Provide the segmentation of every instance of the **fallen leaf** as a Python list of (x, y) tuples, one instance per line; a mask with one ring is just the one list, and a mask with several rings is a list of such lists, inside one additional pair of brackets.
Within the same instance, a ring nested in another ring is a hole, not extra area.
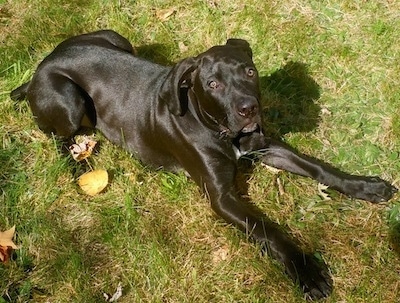
[(94, 196), (98, 194), (102, 191), (104, 190), (108, 183), (108, 174), (106, 170), (99, 169), (84, 174), (79, 177), (78, 180), (78, 184), (83, 191), (87, 194), (91, 196)]
[(283, 196), (285, 193), (284, 185), (283, 185), (281, 180), (278, 176), (276, 179), (276, 181), (278, 188), (279, 195)]
[(12, 253), (14, 249), (16, 249), (19, 247), (12, 240), (14, 236), (15, 232), (15, 225), (11, 228), (3, 232), (0, 232), (0, 261), (4, 263), (5, 263), (9, 260)]
[(331, 197), (329, 195), (326, 191), (329, 187), (323, 184), (319, 183), (318, 184), (318, 193), (322, 199), (326, 201), (331, 200)]
[(213, 8), (217, 8), (218, 7), (218, 3), (216, 1), (212, 1), (211, 0), (207, 1), (210, 7), (211, 6)]
[(159, 20), (163, 22), (168, 20), (176, 11), (176, 9), (174, 8), (166, 8), (168, 9), (164, 9), (158, 10), (156, 11), (156, 15)]
[(330, 108), (328, 108), (324, 106), (322, 106), (321, 110), (321, 114), (330, 116), (332, 113), (329, 109)]
[(229, 254), (229, 250), (228, 246), (222, 246), (224, 247), (220, 247), (212, 252), (212, 260), (213, 264), (216, 264), (221, 262), (222, 261), (226, 261), (228, 258)]
[(179, 42), (178, 45), (179, 49), (181, 53), (184, 53), (188, 51), (189, 47), (182, 42)]
[(274, 174), (277, 174), (282, 171), (282, 170), (268, 165), (263, 163), (260, 164), (264, 167), (269, 171)]
[(116, 291), (113, 295), (112, 297), (108, 294), (107, 293), (103, 293), (104, 299), (105, 297), (106, 302), (116, 302), (122, 295), (122, 285), (123, 284), (119, 283), (118, 284)]
[(12, 254), (13, 250), (14, 249), (10, 247), (6, 247), (0, 246), (0, 262), (5, 263), (7, 263), (9, 260)]
[(13, 248), (13, 249), (17, 249), (18, 248), (12, 240), (13, 236), (14, 238), (15, 230), (15, 224), (13, 227), (8, 230), (4, 231), (5, 232), (0, 232), (0, 246), (9, 246)]
[(89, 137), (83, 136), (79, 142), (77, 138), (77, 142), (76, 144), (72, 144), (69, 148), (71, 154), (74, 160), (78, 162), (83, 160), (89, 157), (92, 153), (97, 143), (96, 141)]

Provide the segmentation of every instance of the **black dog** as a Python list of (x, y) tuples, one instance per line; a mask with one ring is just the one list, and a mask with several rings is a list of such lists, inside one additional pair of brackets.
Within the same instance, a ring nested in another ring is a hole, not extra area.
[(213, 210), (228, 222), (233, 224), (261, 245), (262, 249), (283, 264), (290, 277), (299, 283), (303, 290), (312, 298), (320, 298), (330, 295), (333, 284), (325, 265), (315, 261), (312, 256), (301, 251), (290, 237), (258, 210), (241, 200), (235, 187), (235, 179), (238, 157), (251, 153), (266, 164), (314, 179), (349, 196), (374, 202), (388, 201), (397, 190), (381, 178), (349, 175), (311, 158), (297, 154), (294, 150), (280, 142), (264, 137), (262, 130), (258, 73), (252, 59), (252, 50), (246, 41), (238, 39), (229, 39), (225, 45), (213, 47), (196, 57), (185, 59), (172, 67), (164, 67), (134, 56), (131, 44), (124, 38), (112, 31), (100, 31), (71, 38), (61, 43), (39, 66), (31, 81), (14, 90), (11, 94), (13, 100), (27, 98), (39, 127), (44, 131), (69, 139), (79, 130), (84, 116), (111, 141), (126, 148), (146, 164), (175, 171), (184, 169), (209, 197)]

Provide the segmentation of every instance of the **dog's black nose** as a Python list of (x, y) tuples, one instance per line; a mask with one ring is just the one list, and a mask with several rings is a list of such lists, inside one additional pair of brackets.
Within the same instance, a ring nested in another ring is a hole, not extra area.
[(247, 101), (243, 101), (238, 105), (237, 110), (238, 114), (243, 117), (248, 118), (254, 117), (254, 116), (258, 114), (258, 110), (259, 108), (258, 104), (256, 100), (245, 100)]

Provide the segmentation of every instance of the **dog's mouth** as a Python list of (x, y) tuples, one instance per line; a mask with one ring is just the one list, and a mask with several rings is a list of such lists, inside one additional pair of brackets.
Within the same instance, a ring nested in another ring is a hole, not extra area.
[(227, 127), (220, 124), (219, 126), (220, 128), (220, 137), (226, 137), (235, 138), (241, 135), (242, 134), (249, 134), (255, 132), (260, 132), (261, 130), (259, 123), (255, 122), (251, 122), (243, 127), (237, 131), (233, 131), (233, 130)]
[(249, 133), (257, 131), (259, 128), (259, 124), (255, 122), (251, 122), (253, 123), (250, 123), (246, 125), (242, 128), (240, 132), (243, 133)]

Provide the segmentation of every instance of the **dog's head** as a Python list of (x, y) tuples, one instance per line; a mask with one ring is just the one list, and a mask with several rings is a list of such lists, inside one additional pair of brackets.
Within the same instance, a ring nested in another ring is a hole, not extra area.
[(225, 45), (215, 46), (196, 57), (183, 60), (172, 68), (161, 88), (160, 95), (161, 99), (167, 102), (170, 112), (176, 115), (184, 115), (189, 108), (204, 124), (230, 137), (235, 137), (241, 133), (249, 133), (261, 129), (261, 118), (259, 101), (260, 97), (258, 73), (252, 60), (252, 51), (249, 45), (245, 40), (237, 39), (229, 39)]

